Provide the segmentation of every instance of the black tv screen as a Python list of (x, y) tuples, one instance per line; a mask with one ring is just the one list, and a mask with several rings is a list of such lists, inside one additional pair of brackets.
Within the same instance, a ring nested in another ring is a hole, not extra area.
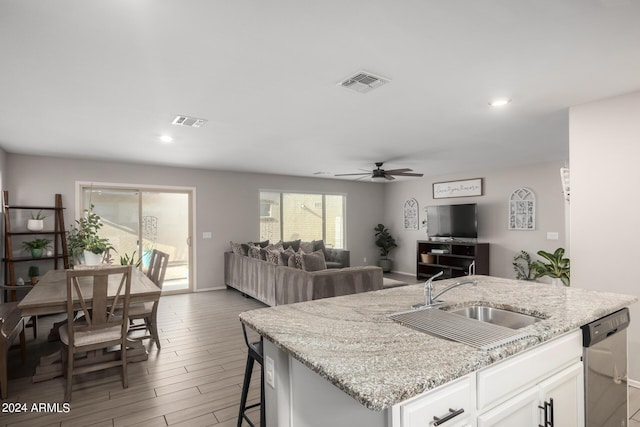
[(458, 205), (427, 206), (427, 234), (431, 237), (466, 238), (477, 238), (477, 204), (462, 204)]

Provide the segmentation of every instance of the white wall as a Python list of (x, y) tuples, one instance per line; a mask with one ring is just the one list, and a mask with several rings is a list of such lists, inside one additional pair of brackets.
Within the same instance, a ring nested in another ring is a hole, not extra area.
[[(423, 207), (432, 205), (474, 203), (478, 203), (478, 241), (490, 243), (490, 275), (499, 277), (516, 278), (512, 265), (513, 258), (521, 250), (526, 250), (537, 260), (537, 250), (553, 251), (558, 247), (565, 247), (565, 225), (564, 202), (559, 171), (564, 162), (552, 162), (502, 170), (480, 170), (454, 175), (416, 179), (386, 185), (384, 223), (396, 238), (399, 247), (391, 253), (395, 271), (416, 274), (416, 241), (426, 239), (425, 228), (417, 231), (403, 229), (403, 204), (409, 198), (415, 198), (419, 204), (421, 222), (424, 215)], [(514, 190), (523, 187), (528, 187), (536, 194), (536, 229), (532, 231), (516, 231), (507, 229), (508, 205), (509, 197)], [(473, 178), (483, 178), (484, 195), (476, 197), (432, 199), (432, 183)], [(559, 240), (547, 240), (547, 232), (559, 232)]]
[[(53, 204), (54, 193), (61, 193), (66, 207), (65, 224), (68, 228), (74, 219), (75, 193), (75, 182), (79, 181), (196, 187), (196, 277), (198, 290), (224, 286), (223, 265), (223, 252), (229, 249), (229, 241), (256, 241), (259, 236), (259, 190), (265, 188), (278, 190), (343, 193), (347, 195), (347, 248), (351, 250), (352, 265), (361, 265), (363, 258), (374, 259), (377, 252), (373, 240), (373, 227), (380, 221), (385, 187), (379, 184), (336, 180), (304, 178), (274, 175), (228, 172), (58, 158), (7, 154), (8, 185), (3, 188), (9, 190), (12, 204)], [(214, 233), (211, 240), (201, 239), (204, 230)]]
[[(583, 288), (629, 294), (640, 296), (640, 287), (638, 283), (638, 263), (640, 259), (639, 230), (640, 195), (638, 188), (640, 181), (640, 91), (630, 94), (574, 107), (570, 111), (571, 216), (572, 283)], [(629, 377), (640, 382), (640, 308), (638, 303), (631, 308), (632, 325), (629, 330)]]

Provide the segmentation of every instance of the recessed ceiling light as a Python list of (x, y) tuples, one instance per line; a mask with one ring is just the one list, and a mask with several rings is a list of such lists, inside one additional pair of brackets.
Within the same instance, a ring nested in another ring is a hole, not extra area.
[(161, 141), (165, 143), (170, 143), (174, 140), (173, 139), (171, 136), (167, 135), (162, 135), (160, 138)]
[(507, 98), (499, 98), (489, 102), (489, 105), (492, 107), (501, 107), (506, 105), (510, 103), (511, 101), (511, 99)]

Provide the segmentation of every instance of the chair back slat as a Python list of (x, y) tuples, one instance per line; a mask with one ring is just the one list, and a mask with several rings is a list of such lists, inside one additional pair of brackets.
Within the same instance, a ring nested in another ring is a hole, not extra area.
[(168, 266), (169, 254), (163, 252), (158, 250), (154, 249), (152, 253), (149, 266), (146, 274), (148, 278), (152, 280), (160, 289), (162, 289), (167, 267)]
[[(110, 267), (91, 270), (67, 270), (67, 306), (69, 345), (73, 346), (74, 334), (78, 332), (96, 331), (120, 325), (125, 334), (128, 321), (128, 310), (130, 295), (132, 266)], [(85, 322), (73, 322), (75, 308), (75, 303), (79, 303), (85, 318)], [(112, 283), (119, 278), (117, 290), (113, 295), (109, 296), (109, 283), (111, 277)], [(116, 308), (122, 308), (122, 317), (113, 315)]]

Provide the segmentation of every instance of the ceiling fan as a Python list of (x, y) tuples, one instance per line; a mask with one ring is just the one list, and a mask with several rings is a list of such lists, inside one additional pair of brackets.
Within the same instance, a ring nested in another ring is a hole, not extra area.
[(359, 175), (363, 177), (370, 174), (372, 180), (395, 180), (394, 176), (406, 176), (421, 177), (424, 175), (420, 173), (409, 173), (413, 170), (408, 168), (390, 170), (386, 170), (382, 169), (383, 162), (375, 162), (376, 168), (370, 172), (361, 173), (343, 174), (337, 174), (334, 176), (355, 176)]

